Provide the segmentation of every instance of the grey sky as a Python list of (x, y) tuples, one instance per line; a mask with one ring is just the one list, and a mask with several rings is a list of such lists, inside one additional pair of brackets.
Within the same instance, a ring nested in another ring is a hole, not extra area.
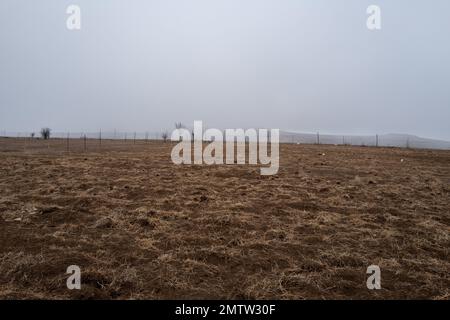
[[(33, 131), (47, 125), (56, 131), (77, 131), (118, 130), (139, 131), (169, 129), (176, 120), (192, 125), (193, 120), (202, 120), (210, 127), (226, 128), (243, 127), (266, 127), (311, 132), (350, 134), (365, 134), (399, 132), (450, 140), (450, 2), (446, 0), (344, 0), (70, 0), (0, 0), (0, 130), (17, 131)], [(382, 8), (382, 30), (374, 32), (366, 29), (366, 7), (375, 3)], [(82, 30), (67, 31), (65, 8), (70, 4), (80, 5), (82, 12)]]

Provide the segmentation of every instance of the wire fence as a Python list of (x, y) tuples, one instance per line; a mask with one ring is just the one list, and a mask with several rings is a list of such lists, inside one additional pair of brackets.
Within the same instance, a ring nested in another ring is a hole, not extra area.
[[(435, 140), (424, 139), (412, 136), (398, 135), (347, 136), (329, 135), (317, 133), (315, 134), (302, 134), (282, 132), (280, 138), (280, 143), (307, 144), (340, 145), (353, 146), (382, 147), (393, 147), (423, 149), (439, 149), (450, 150), (450, 142)], [(131, 144), (140, 144), (151, 141), (164, 140), (164, 135), (167, 131), (162, 131), (134, 132), (114, 131), (84, 132), (51, 132), (51, 137), (48, 143), (51, 146), (65, 147), (66, 151), (75, 150), (85, 150), (113, 144), (118, 146), (122, 144), (129, 146)], [(0, 131), (0, 137), (13, 138), (18, 138), (26, 142), (31, 142), (35, 140), (41, 140), (40, 133), (26, 132), (18, 132)], [(166, 139), (170, 139), (170, 132), (166, 137)]]
[(280, 137), (280, 142), (289, 143), (317, 144), (334, 145), (356, 146), (367, 147), (393, 147), (419, 149), (437, 149), (450, 150), (450, 142), (435, 140), (421, 138), (413, 136), (403, 135), (377, 135), (365, 136), (327, 135), (318, 133), (314, 134), (294, 134), (286, 133)]
[[(75, 139), (79, 138), (98, 139), (123, 140), (146, 140), (144, 139), (158, 140), (162, 139), (162, 134), (166, 131), (140, 132), (122, 132), (118, 131), (108, 132), (57, 132), (51, 131), (51, 138), (66, 138)], [(20, 132), (0, 131), (0, 137), (30, 138), (32, 137), (36, 138), (40, 138), (40, 132)]]
[(3, 141), (8, 140), (7, 143), (0, 143), (0, 151), (13, 151), (20, 150), (34, 152), (41, 152), (48, 150), (63, 152), (74, 152), (110, 150), (112, 151), (129, 150), (130, 146), (140, 147), (144, 144), (147, 144), (158, 140), (163, 140), (163, 132), (118, 132), (120, 131), (109, 132), (51, 132), (50, 139), (43, 139), (39, 133), (27, 132), (16, 132), (0, 131), (0, 137)]

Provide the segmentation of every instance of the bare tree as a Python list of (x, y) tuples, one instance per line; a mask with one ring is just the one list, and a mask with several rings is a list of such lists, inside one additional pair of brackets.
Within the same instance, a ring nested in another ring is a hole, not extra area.
[(175, 128), (178, 129), (184, 128), (184, 125), (180, 122), (176, 122), (175, 124)]
[(30, 135), (32, 139), (35, 137), (35, 133), (33, 133), (35, 132), (31, 133), (31, 135)]
[(168, 138), (168, 132), (166, 131), (165, 130), (162, 134), (162, 138), (164, 142), (166, 142)]
[(42, 138), (45, 140), (49, 139), (51, 134), (51, 129), (49, 128), (42, 128), (40, 132)]
[[(184, 129), (186, 128), (182, 122), (175, 122), (175, 129), (179, 130), (180, 129)], [(180, 136), (178, 141), (182, 141), (182, 140), (181, 136)]]

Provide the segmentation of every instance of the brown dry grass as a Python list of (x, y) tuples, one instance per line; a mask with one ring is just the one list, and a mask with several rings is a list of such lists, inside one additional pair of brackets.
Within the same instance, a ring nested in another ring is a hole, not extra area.
[[(332, 146), (282, 145), (280, 174), (270, 177), (260, 176), (258, 166), (175, 166), (170, 161), (170, 143), (104, 141), (101, 149), (96, 141), (89, 141), (88, 152), (82, 153), (81, 141), (71, 142), (72, 153), (65, 152), (65, 140), (35, 141), (0, 138), (0, 298), (95, 298), (99, 299), (224, 298), (264, 299), (419, 298), (449, 299), (450, 280), (449, 276), (450, 218), (449, 210), (450, 152)], [(366, 287), (366, 267), (372, 264), (380, 265), (382, 273), (382, 291), (369, 291)], [(66, 289), (66, 267), (75, 264), (82, 269), (82, 291)]]

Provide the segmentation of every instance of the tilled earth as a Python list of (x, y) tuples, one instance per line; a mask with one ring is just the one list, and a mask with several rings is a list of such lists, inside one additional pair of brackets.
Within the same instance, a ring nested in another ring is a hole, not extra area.
[[(206, 166), (173, 165), (170, 158), (172, 143), (136, 141), (88, 141), (86, 152), (82, 141), (70, 141), (69, 152), (65, 141), (56, 139), (50, 141), (2, 138), (0, 142), (0, 299), (7, 299), (348, 299), (384, 299), (403, 298), (450, 299), (450, 212), (450, 151), (442, 151), (336, 146), (282, 144), (280, 152), (280, 170), (276, 176), (260, 176), (259, 166), (239, 165)], [(81, 269), (82, 290), (68, 290), (66, 268), (77, 264)], [(377, 264), (381, 269), (381, 290), (368, 290), (366, 268)]]

